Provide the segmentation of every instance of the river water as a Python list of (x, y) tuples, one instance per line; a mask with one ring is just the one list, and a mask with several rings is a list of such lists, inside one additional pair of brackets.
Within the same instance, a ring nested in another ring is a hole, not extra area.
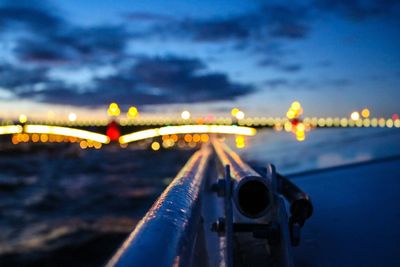
[[(0, 148), (0, 266), (100, 266), (108, 259), (183, 165), (193, 152), (193, 149), (174, 149), (155, 151), (140, 149), (134, 146), (125, 149), (115, 146), (105, 146), (100, 150), (82, 150), (75, 144), (15, 145), (12, 149)], [(269, 163), (274, 163), (280, 173), (289, 174), (400, 155), (400, 129), (363, 129), (354, 128), (350, 129), (320, 129), (309, 132), (303, 142), (298, 142), (291, 133), (259, 130), (257, 136), (246, 139), (246, 148), (237, 149), (233, 138), (227, 138), (227, 142), (247, 161), (254, 166), (259, 167)]]

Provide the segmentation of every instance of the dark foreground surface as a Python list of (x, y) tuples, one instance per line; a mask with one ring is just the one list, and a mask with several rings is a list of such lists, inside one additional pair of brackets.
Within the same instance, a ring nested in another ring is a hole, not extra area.
[(399, 208), (400, 198), (400, 156), (387, 161), (356, 165), (349, 167), (301, 176), (293, 180), (312, 196), (315, 209), (312, 217), (303, 229), (301, 246), (293, 250), (295, 257), (296, 266), (328, 267), (332, 266), (400, 266), (400, 212)]

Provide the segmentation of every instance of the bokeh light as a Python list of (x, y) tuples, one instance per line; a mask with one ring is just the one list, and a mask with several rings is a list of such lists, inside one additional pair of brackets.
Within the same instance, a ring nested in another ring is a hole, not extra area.
[(185, 120), (188, 120), (191, 116), (190, 112), (186, 110), (181, 113), (181, 118)]
[(237, 114), (240, 110), (237, 108), (233, 108), (231, 111), (231, 115), (235, 117), (236, 117)]
[(245, 113), (244, 112), (239, 110), (236, 114), (236, 116), (235, 114), (236, 119), (240, 120), (244, 119), (245, 115)]
[(353, 121), (357, 121), (360, 117), (360, 116), (359, 112), (355, 111), (351, 113), (350, 117)]
[(72, 122), (76, 121), (77, 117), (78, 116), (74, 113), (69, 113), (68, 118), (68, 120)]
[(138, 113), (138, 109), (134, 106), (131, 106), (128, 110), (127, 114), (128, 118), (133, 119), (136, 117), (137, 117)]
[(370, 114), (370, 112), (368, 108), (364, 108), (361, 112), (361, 116), (364, 118), (369, 118)]
[(118, 105), (118, 104), (113, 102), (113, 103), (110, 104), (108, 110), (107, 109), (107, 114), (110, 116), (119, 116), (120, 114), (120, 109)]
[(152, 150), (157, 151), (160, 149), (160, 143), (158, 142), (153, 142), (151, 145)]
[(27, 122), (27, 116), (24, 114), (20, 114), (19, 117), (19, 121), (20, 123), (24, 123)]

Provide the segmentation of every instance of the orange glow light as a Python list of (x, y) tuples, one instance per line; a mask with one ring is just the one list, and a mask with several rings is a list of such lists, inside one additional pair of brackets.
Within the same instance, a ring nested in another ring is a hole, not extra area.
[(368, 118), (370, 116), (370, 112), (369, 109), (365, 108), (361, 111), (361, 116), (364, 118)]

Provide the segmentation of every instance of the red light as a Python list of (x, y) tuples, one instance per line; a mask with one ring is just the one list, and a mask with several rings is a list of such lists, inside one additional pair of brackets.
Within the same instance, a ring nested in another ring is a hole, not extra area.
[(398, 114), (394, 114), (393, 113), (392, 118), (394, 121), (398, 119), (399, 119), (399, 115)]
[(119, 139), (120, 135), (120, 131), (118, 125), (115, 121), (112, 121), (107, 127), (106, 135), (109, 137), (111, 141), (117, 141)]
[(298, 119), (294, 119), (292, 120), (291, 121), (291, 122), (293, 126), (298, 126), (296, 125), (300, 122), (299, 121)]

